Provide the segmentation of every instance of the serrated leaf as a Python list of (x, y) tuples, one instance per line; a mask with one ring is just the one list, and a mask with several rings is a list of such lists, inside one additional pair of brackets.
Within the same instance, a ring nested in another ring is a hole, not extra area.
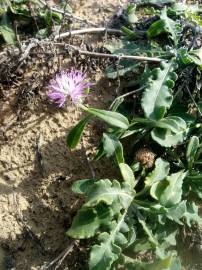
[(167, 176), (169, 172), (170, 168), (170, 166), (168, 162), (163, 160), (164, 159), (158, 158), (155, 162), (155, 168), (152, 172), (148, 174), (145, 180), (145, 184), (146, 186), (150, 186), (157, 182), (164, 180)]
[(67, 232), (67, 235), (71, 237), (81, 239), (93, 237), (96, 233), (101, 225), (110, 223), (109, 222), (112, 214), (110, 208), (105, 205), (101, 205), (96, 208), (86, 208), (84, 207), (80, 209), (77, 213), (77, 214), (73, 220), (71, 227)]
[(99, 245), (95, 245), (93, 246), (90, 254), (89, 269), (90, 270), (110, 270), (111, 268), (112, 263), (118, 259), (120, 254), (121, 250), (118, 246), (112, 243), (111, 243), (110, 239), (111, 241), (110, 235), (107, 233), (102, 233), (101, 235), (102, 239), (102, 243)]
[(67, 136), (66, 141), (67, 146), (71, 149), (74, 149), (78, 144), (79, 143), (83, 133), (85, 127), (88, 123), (91, 120), (92, 116), (87, 116), (79, 122), (69, 133)]
[(194, 162), (196, 154), (200, 144), (199, 141), (198, 137), (196, 136), (192, 136), (189, 142), (186, 153), (186, 157), (188, 165), (189, 170), (193, 169), (192, 168), (192, 166)]
[(166, 62), (162, 62), (161, 67), (157, 68), (152, 71), (152, 76), (149, 77), (149, 79), (148, 84), (143, 95), (141, 104), (144, 111), (146, 117), (153, 120), (160, 120), (165, 114), (167, 109), (171, 106), (173, 98), (172, 93), (172, 89), (174, 86), (174, 82), (177, 78), (177, 76), (175, 72), (174, 71), (175, 66), (173, 62), (174, 61), (171, 61), (167, 63)]
[[(121, 226), (124, 221), (126, 212), (122, 215), (120, 215), (118, 222), (114, 221), (111, 224), (111, 229), (109, 233), (105, 232), (100, 234), (98, 239), (100, 243), (99, 245), (94, 245), (92, 248), (90, 255), (89, 269), (92, 270), (110, 270), (113, 262), (117, 260), (119, 257), (121, 253), (121, 247), (116, 244), (115, 243), (116, 237), (120, 230)], [(121, 242), (121, 246), (123, 244), (125, 243), (125, 237), (121, 237), (124, 242), (124, 243)], [(119, 240), (121, 240), (120, 238), (119, 236)]]
[(181, 171), (177, 173), (175, 173), (169, 176), (164, 180), (157, 183), (153, 184), (150, 190), (150, 193), (152, 197), (160, 202), (161, 204), (162, 205), (166, 207), (171, 207), (180, 202), (182, 194), (182, 189), (183, 179), (185, 178), (186, 174), (186, 172)]
[(126, 209), (133, 199), (134, 195), (134, 192), (130, 190), (129, 186), (123, 183), (122, 185), (116, 180), (111, 181), (107, 179), (105, 180), (101, 180), (96, 182), (90, 190), (87, 195), (88, 199), (84, 206), (86, 206), (91, 207), (89, 206), (94, 206), (102, 202), (106, 203), (107, 205), (111, 205), (114, 201), (118, 201), (122, 206), (122, 207)]
[(132, 190), (135, 186), (137, 182), (135, 179), (134, 174), (132, 170), (129, 165), (128, 165), (124, 163), (120, 163), (119, 165), (122, 176), (125, 182), (129, 185), (130, 185), (130, 186)]
[(92, 108), (88, 108), (83, 106), (84, 110), (85, 110), (89, 113), (99, 118), (104, 121), (111, 126), (120, 128), (125, 129), (127, 129), (129, 125), (128, 119), (120, 113), (116, 112), (109, 111), (96, 109)]
[(118, 163), (123, 163), (124, 161), (123, 151), (123, 147), (121, 143), (118, 139), (117, 137), (112, 134), (103, 133), (103, 137), (102, 141), (103, 145), (103, 149), (106, 156), (109, 158), (113, 156), (115, 156)]

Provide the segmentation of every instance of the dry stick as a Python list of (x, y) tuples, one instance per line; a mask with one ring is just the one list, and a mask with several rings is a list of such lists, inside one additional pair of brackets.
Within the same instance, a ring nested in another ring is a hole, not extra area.
[(64, 15), (79, 22), (88, 24), (94, 26), (96, 26), (96, 24), (92, 22), (85, 18), (81, 18), (71, 14), (71, 13), (64, 11), (54, 7), (49, 6), (46, 2), (42, 0), (38, 0), (38, 2), (39, 2), (43, 5), (47, 7), (53, 11)]
[(79, 48), (75, 46), (67, 44), (68, 47), (71, 48), (79, 53), (79, 54), (83, 55), (87, 55), (93, 57), (114, 58), (112, 59), (126, 59), (140, 61), (146, 61), (155, 62), (159, 63), (165, 59), (162, 59), (154, 57), (136, 56), (130, 55), (126, 55), (110, 54), (104, 53), (92, 52), (84, 50), (82, 50)]
[[(59, 34), (61, 35), (56, 35), (54, 39), (57, 40), (61, 38), (63, 38), (76, 35), (87, 34), (97, 34), (102, 33), (107, 31), (109, 34), (113, 34), (124, 35), (120, 30), (114, 29), (108, 29), (104, 27), (100, 27), (102, 28), (90, 28), (75, 30), (70, 31), (63, 33)], [(24, 51), (25, 56), (23, 58), (23, 54), (21, 57), (23, 61), (29, 54), (29, 51), (33, 48), (40, 44), (45, 44), (45, 43), (49, 44), (53, 43), (52, 40), (49, 40), (45, 42), (44, 41), (40, 41), (36, 39), (32, 39), (31, 43), (30, 43), (27, 45), (22, 45), (22, 48)], [(19, 49), (18, 48), (13, 50), (14, 53), (18, 53), (19, 51)], [(7, 53), (5, 52), (1, 52), (0, 55), (1, 56), (5, 55)]]
[(110, 28), (109, 29), (105, 27), (95, 27), (93, 28), (87, 28), (76, 30), (66, 32), (59, 35), (56, 35), (54, 39), (56, 40), (61, 38), (65, 38), (71, 36), (76, 35), (96, 33), (98, 34), (101, 33), (106, 32), (110, 34), (114, 34), (123, 35), (125, 34), (121, 31), (116, 29)]
[(41, 270), (49, 269), (51, 267), (56, 263), (57, 263), (59, 260), (60, 266), (62, 262), (65, 258), (72, 250), (76, 242), (77, 241), (71, 241), (67, 248), (62, 252), (52, 261), (46, 266), (42, 267)]

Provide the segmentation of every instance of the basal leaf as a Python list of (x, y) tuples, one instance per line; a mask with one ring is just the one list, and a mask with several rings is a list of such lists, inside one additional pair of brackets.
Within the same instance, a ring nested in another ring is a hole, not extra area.
[[(166, 120), (166, 124), (163, 118), (157, 125), (159, 125), (166, 128), (154, 128), (151, 133), (152, 138), (158, 143), (164, 147), (170, 147), (178, 144), (183, 142), (186, 137), (187, 133), (187, 128), (186, 123), (182, 118), (173, 116), (172, 119), (171, 119)], [(162, 120), (162, 125), (160, 123)]]
[(130, 186), (132, 190), (135, 186), (137, 182), (135, 179), (134, 174), (132, 170), (129, 165), (128, 165), (124, 163), (120, 163), (119, 165), (121, 172), (123, 178), (126, 183), (130, 185)]
[(169, 172), (170, 168), (170, 166), (168, 162), (163, 160), (164, 159), (158, 158), (155, 162), (155, 168), (152, 172), (148, 174), (145, 180), (145, 184), (146, 186), (150, 186), (157, 182), (164, 180), (167, 176)]
[(108, 158), (114, 156), (115, 156), (116, 159), (118, 163), (123, 163), (124, 161), (123, 151), (123, 147), (121, 143), (118, 139), (117, 137), (112, 134), (103, 133), (103, 137), (102, 141), (103, 145), (103, 149), (105, 154)]
[(186, 174), (186, 172), (181, 171), (173, 174), (169, 176), (164, 180), (156, 183), (151, 187), (150, 193), (153, 198), (159, 200), (159, 201), (163, 206), (167, 207), (171, 207), (180, 202), (182, 194), (182, 187), (183, 179), (185, 178)]
[(149, 78), (147, 86), (142, 98), (142, 102), (141, 103), (146, 117), (153, 120), (160, 120), (165, 114), (167, 109), (171, 106), (173, 98), (172, 93), (172, 89), (174, 86), (174, 81), (176, 80), (177, 76), (175, 72), (174, 71), (175, 66), (173, 62), (174, 61), (171, 61), (167, 63), (166, 62), (162, 62), (161, 67), (157, 68), (152, 71), (152, 76)]
[(105, 224), (105, 225), (109, 223), (112, 216), (112, 214), (110, 208), (105, 205), (100, 205), (95, 208), (88, 208), (84, 207), (79, 210), (73, 221), (70, 229), (68, 230), (67, 235), (71, 237), (81, 239), (93, 237), (101, 225)]
[(81, 137), (83, 133), (83, 131), (85, 127), (88, 123), (92, 117), (93, 116), (88, 116), (83, 119), (71, 130), (67, 136), (66, 141), (67, 146), (71, 149), (73, 149), (77, 146), (80, 141)]
[(193, 202), (189, 203), (187, 203), (186, 213), (185, 211), (184, 216), (184, 217), (186, 220), (187, 225), (188, 225), (190, 228), (193, 222), (197, 222), (198, 224), (202, 224), (202, 219), (198, 214), (198, 206)]
[(130, 186), (127, 185), (123, 183), (122, 185), (116, 180), (111, 181), (107, 179), (103, 180), (97, 181), (89, 191), (87, 195), (87, 201), (85, 204), (86, 208), (87, 206), (89, 207), (94, 206), (102, 202), (107, 203), (105, 204), (110, 205), (115, 201), (122, 205), (123, 208), (127, 208), (130, 204), (133, 199), (134, 195), (134, 193), (130, 190)]
[(155, 37), (163, 33), (168, 33), (176, 46), (178, 42), (177, 35), (177, 27), (176, 22), (167, 16), (167, 12), (166, 8), (162, 10), (160, 17), (160, 19), (152, 24), (148, 30), (147, 33), (148, 37), (151, 38)]
[(186, 211), (186, 201), (181, 201), (180, 203), (174, 206), (167, 209), (167, 211), (166, 216), (171, 220), (172, 220), (181, 225), (183, 225), (182, 221), (181, 220), (183, 216)]
[(199, 140), (197, 136), (192, 136), (189, 142), (186, 153), (186, 157), (188, 165), (189, 170), (193, 169), (192, 168), (192, 166), (194, 162), (197, 151), (199, 147)]
[(89, 189), (95, 184), (96, 180), (94, 179), (84, 179), (82, 180), (77, 180), (77, 181), (73, 183), (72, 187), (72, 191), (75, 193), (80, 194), (84, 194), (84, 195), (88, 193)]
[(87, 112), (99, 118), (104, 121), (111, 126), (120, 128), (125, 129), (127, 129), (129, 125), (128, 119), (120, 113), (116, 112), (109, 111), (96, 109), (92, 108), (83, 107)]
[(198, 48), (200, 49), (193, 50), (188, 53), (188, 56), (191, 61), (197, 65), (201, 67), (202, 67), (202, 48)]
[(156, 122), (155, 126), (160, 128), (167, 129), (176, 134), (177, 133), (181, 131), (182, 129), (186, 129), (186, 122), (181, 118), (177, 116), (169, 116), (165, 118), (164, 118), (159, 121)]
[(110, 270), (111, 268), (112, 263), (118, 259), (121, 252), (121, 248), (116, 245), (112, 242), (114, 242), (115, 235), (113, 233), (111, 237), (111, 235), (107, 233), (102, 233), (100, 236), (100, 240), (102, 240), (101, 244), (99, 245), (95, 245), (93, 246), (90, 254), (89, 269), (90, 270)]
[[(126, 212), (124, 214), (120, 216), (117, 222), (115, 221), (112, 222), (110, 227), (110, 231), (109, 233), (105, 232), (100, 234), (98, 240), (101, 243), (98, 245), (94, 245), (92, 248), (90, 255), (89, 269), (92, 270), (110, 270), (113, 262), (114, 262), (118, 259), (120, 255), (122, 250), (121, 246), (125, 244), (126, 239), (124, 235), (120, 236), (121, 235), (120, 230), (121, 226), (124, 221)], [(117, 235), (119, 235), (119, 240), (122, 242), (119, 242), (120, 246), (116, 243), (115, 245), (115, 243), (117, 239)]]

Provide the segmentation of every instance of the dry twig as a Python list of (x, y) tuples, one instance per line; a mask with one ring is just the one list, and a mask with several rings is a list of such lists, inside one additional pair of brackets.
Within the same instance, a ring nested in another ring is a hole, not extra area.
[(56, 267), (54, 268), (57, 269), (59, 268), (66, 257), (73, 249), (74, 245), (78, 242), (76, 241), (71, 241), (66, 249), (59, 254), (56, 258), (47, 265), (43, 266), (41, 269), (41, 270), (45, 270), (50, 269), (53, 265), (57, 263)]

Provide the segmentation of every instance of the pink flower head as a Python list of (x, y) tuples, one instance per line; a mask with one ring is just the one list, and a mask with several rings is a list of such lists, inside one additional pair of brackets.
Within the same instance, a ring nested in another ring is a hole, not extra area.
[(50, 91), (48, 94), (49, 99), (56, 103), (59, 107), (63, 106), (68, 96), (70, 97), (73, 102), (73, 103), (78, 104), (82, 99), (85, 93), (85, 89), (86, 89), (92, 85), (92, 84), (85, 81), (86, 76), (80, 71), (72, 69), (70, 72), (61, 71), (60, 73), (55, 76), (55, 78), (50, 81), (50, 86), (49, 84)]

